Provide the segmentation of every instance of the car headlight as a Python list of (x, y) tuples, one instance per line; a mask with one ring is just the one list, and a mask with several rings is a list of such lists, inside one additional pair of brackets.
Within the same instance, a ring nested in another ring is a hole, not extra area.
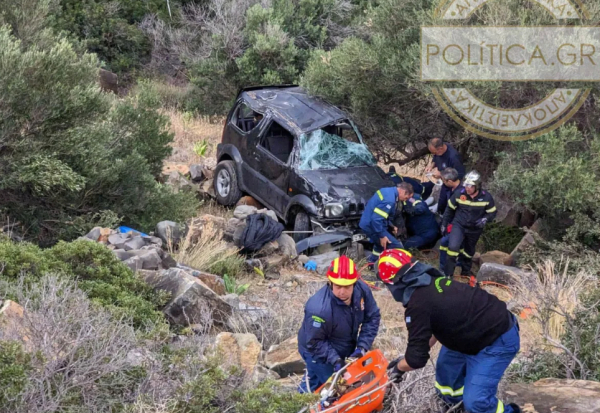
[(344, 206), (340, 203), (330, 203), (325, 206), (325, 216), (328, 217), (337, 217), (342, 215), (344, 211)]

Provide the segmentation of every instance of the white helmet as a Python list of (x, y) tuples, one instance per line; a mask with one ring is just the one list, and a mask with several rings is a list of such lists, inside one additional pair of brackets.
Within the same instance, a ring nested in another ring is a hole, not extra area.
[(473, 170), (466, 174), (464, 180), (463, 185), (466, 185), (475, 186), (477, 190), (481, 189), (482, 182), (481, 180), (481, 176), (477, 171)]

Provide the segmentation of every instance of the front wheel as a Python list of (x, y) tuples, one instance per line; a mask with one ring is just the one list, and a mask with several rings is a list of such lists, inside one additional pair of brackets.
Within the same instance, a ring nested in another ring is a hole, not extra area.
[(294, 231), (293, 238), (296, 243), (312, 235), (309, 231), (312, 231), (312, 226), (309, 215), (303, 211), (301, 211), (296, 214), (294, 224)]
[(241, 197), (241, 192), (238, 185), (238, 179), (235, 164), (232, 160), (225, 160), (218, 164), (215, 170), (213, 185), (217, 202), (222, 205), (229, 206), (236, 204)]

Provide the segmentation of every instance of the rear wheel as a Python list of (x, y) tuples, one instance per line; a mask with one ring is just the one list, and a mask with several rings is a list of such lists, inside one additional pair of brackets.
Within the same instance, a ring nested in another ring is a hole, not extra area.
[(308, 233), (308, 231), (312, 231), (312, 225), (309, 217), (307, 213), (303, 211), (299, 211), (295, 216), (294, 227), (294, 231), (293, 238), (296, 243), (312, 235), (311, 233)]
[(238, 180), (235, 163), (230, 160), (220, 161), (215, 170), (213, 185), (216, 198), (219, 204), (226, 206), (231, 206), (238, 202), (241, 197), (241, 192), (238, 185)]

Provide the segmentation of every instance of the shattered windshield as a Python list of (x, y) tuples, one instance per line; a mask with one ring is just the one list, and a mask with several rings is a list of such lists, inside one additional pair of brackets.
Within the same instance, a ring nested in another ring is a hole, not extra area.
[(330, 125), (320, 129), (301, 135), (299, 140), (300, 144), (300, 170), (334, 169), (361, 166), (372, 166), (376, 163), (373, 156), (362, 142), (357, 130), (352, 123), (346, 121), (334, 125)]

